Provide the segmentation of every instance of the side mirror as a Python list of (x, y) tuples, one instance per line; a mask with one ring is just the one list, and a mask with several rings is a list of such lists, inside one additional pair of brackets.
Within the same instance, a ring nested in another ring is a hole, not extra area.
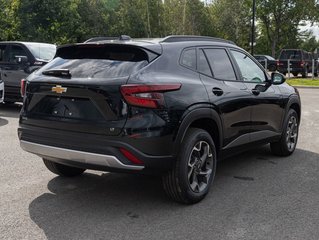
[(16, 63), (21, 64), (26, 64), (28, 61), (28, 57), (26, 56), (15, 56), (15, 59)]
[(271, 83), (274, 85), (278, 85), (283, 84), (286, 80), (285, 76), (283, 74), (279, 73), (277, 73), (273, 72), (271, 75)]

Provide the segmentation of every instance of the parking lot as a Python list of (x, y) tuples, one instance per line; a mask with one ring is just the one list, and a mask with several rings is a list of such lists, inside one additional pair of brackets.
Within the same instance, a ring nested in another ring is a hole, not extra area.
[(21, 105), (0, 105), (0, 112), (0, 204), (0, 239), (206, 239), (318, 239), (319, 233), (319, 104), (319, 89), (300, 89), (302, 100), (302, 118), (299, 141), (296, 152), (288, 158), (273, 157), (267, 145), (219, 163), (215, 181), (208, 197), (198, 204), (190, 206), (180, 205), (167, 199), (161, 185), (161, 180), (155, 177), (87, 171), (82, 177), (67, 179), (57, 177), (47, 170), (39, 157), (25, 152), (20, 149), (17, 136), (18, 116)]

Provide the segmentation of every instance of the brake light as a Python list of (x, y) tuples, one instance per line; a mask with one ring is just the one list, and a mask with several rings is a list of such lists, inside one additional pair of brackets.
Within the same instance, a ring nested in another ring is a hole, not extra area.
[(301, 67), (304, 67), (305, 66), (305, 62), (303, 60), (300, 64)]
[(282, 62), (278, 61), (277, 62), (277, 66), (283, 66), (284, 64)]
[(123, 148), (121, 148), (119, 149), (122, 154), (131, 162), (135, 164), (142, 165), (143, 163), (143, 162), (130, 152), (127, 150)]
[(26, 93), (26, 80), (25, 79), (21, 79), (20, 92), (22, 97), (24, 97)]
[(121, 88), (121, 92), (124, 98), (128, 104), (135, 106), (143, 107), (148, 108), (163, 108), (165, 105), (164, 96), (163, 92), (174, 91), (178, 90), (182, 87), (180, 83), (177, 84), (167, 84), (159, 85), (161, 84), (155, 85), (157, 84), (147, 85), (138, 84), (122, 85)]

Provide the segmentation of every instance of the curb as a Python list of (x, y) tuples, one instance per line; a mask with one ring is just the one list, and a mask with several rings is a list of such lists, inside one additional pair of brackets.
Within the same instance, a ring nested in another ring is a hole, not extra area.
[(300, 86), (294, 85), (296, 86), (292, 86), (294, 87), (302, 89), (319, 89), (319, 86)]

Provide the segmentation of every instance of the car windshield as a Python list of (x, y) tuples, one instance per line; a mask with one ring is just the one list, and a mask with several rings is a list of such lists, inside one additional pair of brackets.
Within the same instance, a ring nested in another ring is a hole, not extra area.
[(50, 61), (55, 56), (56, 50), (56, 46), (52, 44), (38, 43), (27, 43), (25, 44), (34, 56), (36, 59), (41, 60)]
[(274, 58), (270, 56), (266, 56), (267, 59), (270, 60), (276, 60)]
[(301, 55), (301, 51), (299, 50), (286, 50), (282, 51), (282, 52), (280, 56), (280, 59), (292, 59), (301, 60), (302, 56)]

